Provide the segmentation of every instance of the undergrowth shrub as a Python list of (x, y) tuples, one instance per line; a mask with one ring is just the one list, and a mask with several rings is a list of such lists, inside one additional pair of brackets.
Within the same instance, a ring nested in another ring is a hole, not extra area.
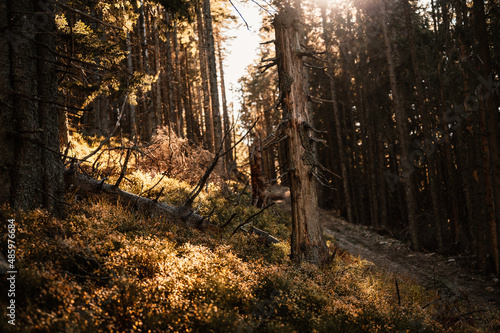
[[(250, 222), (282, 240), (271, 246), (263, 245), (257, 237), (247, 235), (240, 231), (229, 237), (235, 227), (258, 210), (254, 207), (236, 206), (231, 191), (222, 191), (215, 185), (210, 191), (203, 193), (195, 203), (202, 215), (212, 213), (211, 222), (221, 226), (234, 212), (239, 215), (222, 234), (203, 233), (197, 230), (185, 228), (161, 218), (152, 218), (109, 202), (97, 199), (73, 202), (65, 220), (55, 219), (43, 211), (17, 212), (7, 207), (0, 208), (0, 219), (15, 218), (17, 227), (17, 281), (16, 300), (18, 307), (15, 328), (4, 320), (0, 322), (0, 331), (45, 332), (350, 332), (397, 332), (494, 331), (500, 328), (498, 313), (485, 312), (467, 316), (467, 322), (460, 315), (464, 310), (458, 305), (445, 311), (437, 305), (421, 308), (437, 297), (434, 290), (426, 290), (409, 280), (397, 277), (402, 300), (400, 305), (394, 287), (395, 276), (378, 270), (370, 263), (340, 252), (324, 267), (289, 262), (290, 220), (278, 207), (271, 207)], [(138, 194), (158, 183), (152, 195), (165, 202), (182, 202), (191, 188), (189, 183), (133, 170), (127, 176), (126, 189)], [(5, 307), (7, 303), (7, 284), (3, 282), (0, 286), (0, 306)], [(0, 246), (6, 247), (3, 237)]]
[[(144, 149), (146, 154), (142, 155), (137, 161), (137, 166), (139, 170), (148, 173), (162, 173), (171, 178), (182, 179), (191, 184), (195, 183), (208, 167), (214, 158), (214, 154), (196, 145), (191, 143), (185, 138), (179, 138), (175, 132), (171, 131), (167, 128), (164, 128), (155, 135), (153, 144)], [(222, 178), (227, 178), (222, 166), (220, 163), (214, 171), (211, 181), (220, 182)]]
[[(14, 217), (18, 226), (18, 277), (19, 293), (15, 296), (20, 308), (16, 324), (26, 332), (65, 332), (72, 331), (95, 332), (133, 331), (180, 332), (293, 332), (402, 332), (439, 332), (447, 329), (435, 321), (433, 307), (422, 310), (422, 305), (432, 300), (435, 294), (401, 278), (399, 282), (403, 303), (398, 306), (394, 288), (394, 276), (376, 270), (371, 263), (347, 255), (337, 257), (327, 266), (320, 268), (307, 264), (296, 265), (288, 260), (288, 248), (285, 242), (269, 247), (262, 245), (258, 239), (239, 233), (228, 239), (179, 227), (166, 221), (159, 222), (102, 201), (97, 200), (73, 205), (65, 221), (52, 218), (42, 211), (22, 213), (3, 208), (0, 215)], [(486, 328), (500, 327), (495, 314), (481, 314), (490, 318)], [(138, 225), (135, 230), (123, 230), (124, 222)], [(2, 284), (1, 292), (2, 307), (6, 301), (6, 286)], [(10, 328), (3, 322), (0, 328), (3, 332)]]

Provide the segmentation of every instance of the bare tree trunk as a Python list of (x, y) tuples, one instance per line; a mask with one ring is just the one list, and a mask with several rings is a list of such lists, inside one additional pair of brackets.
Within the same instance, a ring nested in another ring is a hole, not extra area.
[(380, 204), (380, 226), (385, 229), (389, 228), (388, 227), (387, 214), (387, 185), (385, 180), (384, 175), (387, 170), (387, 163), (385, 147), (383, 138), (378, 134), (375, 139), (376, 141), (373, 148), (376, 148), (377, 162), (377, 171), (378, 178), (377, 182), (378, 188), (378, 197)]
[(133, 207), (134, 209), (159, 219), (164, 218), (183, 226), (193, 227), (200, 229), (206, 229), (209, 225), (204, 218), (187, 208), (171, 206), (158, 201), (143, 197), (124, 191), (113, 185), (108, 184), (72, 170), (67, 170), (63, 173), (67, 188), (83, 196), (98, 195), (105, 198), (121, 203), (126, 207)]
[[(490, 251), (493, 259), (495, 274), (500, 275), (500, 261), (497, 222), (497, 217), (500, 212), (500, 153), (499, 140), (498, 117), (498, 105), (495, 93), (491, 93), (493, 86), (488, 87), (482, 84), (479, 91), (483, 100), (479, 104), (483, 104), (480, 115), (482, 136), (482, 148), (484, 164), (484, 172), (486, 191), (486, 201), (488, 208), (488, 216), (490, 239)], [(477, 53), (479, 57), (479, 72), (484, 84), (493, 75), (491, 61), (489, 37), (483, 0), (475, 0), (473, 4), (474, 16), (475, 36), (478, 48)]]
[[(148, 49), (147, 32), (146, 12), (145, 9), (146, 4), (144, 0), (138, 0), (139, 8), (139, 22), (138, 29), (140, 41), (140, 62), (142, 71), (147, 74), (150, 74), (149, 53)], [(150, 96), (150, 92), (141, 91), (141, 99), (140, 104), (142, 108), (142, 112), (139, 119), (141, 138), (144, 140), (149, 141), (152, 137), (154, 126), (154, 109), (149, 107)]]
[[(128, 107), (129, 125), (130, 126), (129, 131), (130, 136), (131, 140), (135, 141), (137, 137), (136, 113), (136, 106), (131, 103), (128, 103)], [(132, 53), (131, 40), (130, 32), (127, 32), (126, 44), (127, 48), (127, 61), (128, 73), (130, 77), (134, 72), (132, 57)]]
[(262, 164), (262, 155), (260, 141), (261, 141), (260, 136), (258, 133), (254, 139), (254, 143), (249, 149), (250, 170), (251, 174), (252, 196), (252, 205), (262, 209), (266, 204), (267, 200), (266, 191), (266, 183), (263, 175)]
[(199, 54), (200, 69), (202, 81), (203, 104), (205, 129), (204, 134), (204, 139), (207, 150), (214, 152), (214, 142), (213, 123), (211, 111), (210, 96), (208, 72), (205, 30), (203, 22), (203, 15), (198, 3), (195, 7), (196, 11)]
[[(175, 91), (173, 78), (174, 76), (174, 72), (172, 56), (172, 52), (171, 41), (172, 37), (170, 32), (166, 32), (166, 39), (165, 43), (166, 47), (166, 57), (167, 61), (166, 68), (166, 72), (168, 104), (168, 108), (167, 124), (169, 129), (178, 134), (177, 121), (177, 111), (174, 96)], [(165, 15), (167, 19), (167, 22), (170, 22), (170, 13), (165, 10)]]
[(220, 112), (220, 107), (218, 91), (215, 49), (214, 37), (210, 4), (210, 0), (204, 0), (203, 5), (203, 9), (206, 37), (206, 46), (208, 66), (212, 111), (212, 115), (214, 138), (214, 151), (217, 151), (221, 147), (222, 141), (222, 126)]
[(160, 59), (161, 55), (160, 48), (160, 41), (158, 29), (159, 29), (158, 21), (158, 17), (160, 9), (159, 5), (155, 6), (153, 29), (154, 42), (155, 56), (155, 74), (157, 78), (154, 87), (153, 108), (154, 112), (153, 115), (153, 127), (154, 129), (163, 123), (162, 116), (162, 95), (161, 91), (162, 81), (162, 72)]
[(289, 137), (288, 152), (288, 157), (290, 165), (289, 173), (291, 185), (292, 221), (291, 259), (295, 261), (305, 261), (317, 264), (325, 263), (329, 256), (327, 247), (323, 237), (319, 219), (317, 204), (317, 191), (313, 174), (316, 163), (314, 144), (311, 131), (311, 120), (307, 105), (308, 101), (306, 90), (308, 83), (303, 81), (303, 72), (304, 68), (302, 56), (298, 54), (300, 50), (299, 28), (299, 18), (297, 12), (289, 7), (280, 10), (274, 21), (276, 40), (276, 52), (278, 67), (280, 91), (282, 95), (282, 102), (284, 117), (288, 122), (286, 133)]
[[(7, 29), (0, 37), (0, 59), (2, 66), (0, 73), (0, 152), (2, 157), (0, 161), (0, 178), (2, 185), (0, 192), (0, 202), (9, 204), (15, 209), (29, 210), (42, 207), (57, 215), (62, 215), (64, 198), (63, 167), (59, 154), (58, 112), (55, 104), (57, 100), (57, 80), (54, 54), (56, 45), (53, 7), (44, 2), (35, 3), (27, 0), (1, 0), (0, 5), (0, 24)], [(35, 21), (34, 14), (42, 16), (43, 20)]]
[[(268, 180), (272, 180), (271, 184), (276, 182), (274, 181), (277, 177), (275, 166), (275, 157), (274, 153), (276, 147), (272, 146), (263, 151), (264, 159), (265, 174)], [(272, 124), (271, 114), (272, 110), (263, 110), (264, 116), (263, 114), (264, 120), (264, 130), (266, 137), (270, 135), (273, 129)]]
[(175, 69), (176, 85), (176, 101), (177, 115), (176, 119), (177, 123), (176, 122), (177, 133), (179, 137), (184, 137), (184, 131), (183, 129), (184, 125), (183, 116), (182, 97), (184, 94), (183, 87), (181, 83), (181, 76), (180, 53), (177, 30), (177, 24), (175, 21), (174, 24), (173, 38), (174, 46), (175, 63), (176, 67)]
[(362, 117), (361, 122), (361, 130), (364, 135), (362, 140), (366, 158), (362, 158), (365, 164), (364, 168), (367, 168), (367, 181), (369, 184), (369, 201), (371, 220), (372, 226), (378, 229), (382, 226), (379, 219), (380, 215), (379, 210), (379, 196), (377, 192), (377, 179), (376, 164), (377, 158), (375, 154), (377, 138), (374, 133), (372, 124), (368, 122), (368, 111), (363, 100), (363, 93), (362, 88), (359, 88), (358, 98), (360, 106), (360, 110)]
[[(415, 83), (417, 99), (417, 103), (419, 112), (422, 116), (424, 135), (424, 140), (422, 150), (425, 150), (425, 144), (432, 144), (432, 133), (434, 129), (431, 119), (432, 117), (426, 106), (423, 87), (422, 86), (422, 79), (418, 63), (417, 56), (416, 46), (410, 9), (410, 5), (408, 0), (403, 0), (407, 34), (409, 42), (412, 65), (415, 78)], [(431, 195), (432, 215), (433, 221), (437, 231), (437, 238), (438, 248), (441, 253), (445, 250), (443, 234), (444, 225), (443, 216), (439, 200), (436, 161), (435, 159), (436, 155), (431, 153), (426, 155), (428, 163), (429, 190)]]
[[(222, 107), (223, 111), (224, 131), (225, 134), (229, 133), (230, 125), (229, 116), (227, 102), (225, 84), (223, 62), (220, 39), (218, 41), (218, 51), (219, 67), (220, 77), (221, 95)], [(234, 166), (233, 154), (226, 154), (225, 159), (225, 163), (226, 171), (229, 175), (235, 172), (235, 164)], [(232, 140), (231, 135), (226, 135), (224, 145), (224, 150), (230, 149), (232, 145)]]
[(190, 69), (189, 64), (189, 57), (187, 51), (187, 46), (183, 46), (184, 68), (182, 84), (183, 84), (185, 93), (182, 96), (184, 101), (185, 109), (186, 132), (187, 137), (191, 142), (196, 144), (200, 142), (200, 138), (199, 125), (194, 114), (193, 100), (192, 93), (192, 86), (189, 81), (189, 73), (188, 75)]
[(400, 168), (403, 172), (401, 173), (403, 177), (406, 197), (407, 216), (412, 249), (416, 250), (420, 250), (420, 245), (419, 241), (416, 214), (417, 207), (412, 179), (412, 174), (411, 170), (406, 170), (404, 164), (410, 163), (409, 158), (409, 144), (408, 139), (409, 133), (407, 129), (407, 120), (399, 92), (395, 71), (393, 59), (393, 53), (387, 27), (387, 17), (385, 0), (381, 0), (380, 4), (381, 14), (381, 22), (388, 66), (396, 120), (396, 125), (399, 137), (401, 153)]
[(353, 206), (351, 200), (351, 195), (350, 191), (347, 161), (348, 158), (346, 154), (345, 144), (342, 133), (342, 126), (341, 122), (340, 111), (338, 107), (335, 89), (334, 71), (332, 67), (332, 59), (330, 51), (330, 45), (326, 30), (327, 30), (326, 5), (322, 5), (321, 7), (323, 38), (325, 45), (328, 62), (330, 65), (328, 73), (332, 102), (335, 121), (335, 129), (339, 151), (339, 156), (341, 168), (343, 185), (347, 214), (347, 218), (348, 222), (352, 223), (354, 222), (353, 215)]

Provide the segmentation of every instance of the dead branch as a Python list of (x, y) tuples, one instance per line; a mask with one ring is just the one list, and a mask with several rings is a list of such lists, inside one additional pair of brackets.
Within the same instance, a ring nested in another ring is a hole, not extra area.
[(235, 10), (236, 10), (240, 17), (243, 21), (245, 24), (247, 28), (247, 30), (251, 30), (250, 29), (248, 24), (238, 9), (233, 3), (231, 0), (229, 0), (230, 3)]
[(268, 41), (259, 43), (260, 45), (264, 45), (268, 44), (275, 43), (275, 40), (272, 40)]
[(80, 158), (79, 164), (83, 163), (85, 161), (89, 158), (96, 154), (106, 143), (108, 143), (111, 138), (115, 134), (117, 130), (120, 126), (120, 122), (125, 110), (125, 105), (127, 101), (128, 96), (128, 92), (125, 96), (124, 101), (122, 105), (122, 109), (119, 115), (115, 124), (115, 126), (108, 136), (105, 138), (95, 150), (87, 155), (81, 159)]
[(151, 187), (145, 191), (143, 191), (138, 195), (142, 196), (147, 193), (151, 191), (163, 180), (166, 175), (166, 173), (162, 173), (162, 177)]
[(442, 300), (442, 297), (440, 297), (436, 299), (423, 306), (422, 305), (422, 309), (424, 309), (433, 304), (437, 302)]
[(260, 69), (262, 68), (264, 69), (260, 72), (263, 73), (268, 69), (272, 67), (277, 66), (277, 63), (275, 62), (271, 62), (271, 63), (257, 67)]
[(258, 237), (267, 245), (275, 244), (281, 242), (278, 239), (266, 232), (253, 226), (252, 226), (248, 229), (247, 233), (250, 234), (254, 234)]
[(267, 13), (269, 15), (274, 15), (270, 12), (256, 1), (254, 0), (250, 0), (254, 3)]
[(287, 175), (289, 172), (289, 170), (287, 170), (287, 171), (283, 173), (278, 177), (274, 179), (272, 179), (266, 182), (266, 184), (270, 184), (275, 183), (283, 177)]
[(164, 218), (170, 221), (186, 227), (192, 227), (203, 230), (211, 226), (210, 224), (204, 221), (203, 217), (182, 206), (180, 207), (171, 206), (167, 204), (133, 194), (122, 190), (114, 186), (90, 177), (78, 172), (74, 169), (66, 169), (65, 174), (65, 182), (67, 190), (85, 197), (86, 196), (99, 195), (115, 202), (120, 202), (126, 207), (143, 213), (150, 217), (159, 218)]
[(275, 202), (272, 203), (259, 210), (259, 212), (255, 213), (250, 216), (243, 222), (235, 228), (235, 229), (230, 236), (231, 237), (242, 227), (249, 223), (250, 223), (251, 219), (259, 215), (267, 209), (275, 204)]
[(66, 161), (66, 160), (68, 157), (69, 150), (71, 146), (71, 142), (68, 142), (62, 157), (62, 162), (64, 166)]
[(306, 62), (304, 62), (304, 66), (315, 69), (325, 70), (329, 68), (328, 67), (322, 66), (317, 66), (313, 64)]
[(219, 159), (224, 156), (237, 146), (250, 132), (255, 126), (258, 120), (258, 118), (251, 127), (247, 131), (240, 140), (239, 140), (231, 147), (224, 152), (220, 153), (222, 150), (225, 139), (234, 128), (234, 125), (226, 132), (221, 142), (221, 145), (212, 162), (205, 172), (205, 173), (200, 179), (198, 183), (189, 195), (188, 198), (182, 206), (186, 208), (191, 208), (192, 205), (197, 196), (200, 194), (203, 188), (207, 182), (211, 174), (215, 168)]
[(278, 143), (282, 141), (288, 137), (289, 136), (285, 134), (285, 130), (288, 124), (289, 120), (287, 119), (283, 119), (278, 125), (275, 131), (274, 131), (265, 138), (262, 143), (261, 151), (268, 149), (269, 147)]
[(313, 57), (318, 55), (325, 54), (325, 52), (323, 51), (317, 52), (319, 51), (305, 50), (301, 50), (297, 52), (297, 55), (300, 57), (305, 56), (309, 57)]
[(222, 225), (219, 227), (222, 229), (229, 225), (229, 224), (237, 215), (237, 213), (233, 213), (229, 219)]
[(398, 281), (399, 280), (395, 279), (395, 284), (397, 293), (398, 301), (398, 305), (401, 306), (401, 298), (399, 288)]
[(309, 102), (310, 101), (314, 103), (320, 104), (325, 103), (334, 103), (334, 101), (332, 100), (328, 100), (320, 98), (310, 95), (308, 95)]
[(132, 149), (127, 149), (125, 160), (120, 174), (118, 179), (114, 185), (114, 186), (118, 188), (126, 173), (129, 160)]
[(274, 57), (272, 58), (263, 58), (262, 57), (261, 62), (276, 62), (277, 58), (278, 57)]
[(157, 195), (154, 200), (155, 201), (157, 202), (158, 200), (161, 196), (164, 190), (164, 187), (162, 187), (160, 191)]

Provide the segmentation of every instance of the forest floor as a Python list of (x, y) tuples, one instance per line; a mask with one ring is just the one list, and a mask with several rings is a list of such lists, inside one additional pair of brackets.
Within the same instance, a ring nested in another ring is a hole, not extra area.
[[(404, 277), (408, 278), (425, 287), (440, 290), (442, 299), (447, 301), (460, 300), (491, 310), (500, 309), (500, 283), (498, 278), (473, 273), (470, 268), (471, 262), (460, 256), (454, 256), (446, 257), (433, 252), (428, 253), (412, 251), (407, 244), (391, 237), (379, 234), (372, 228), (365, 226), (351, 224), (339, 217), (332, 211), (321, 209), (320, 216), (325, 236), (332, 238), (335, 245), (353, 255), (371, 262), (380, 268)], [(273, 192), (281, 191), (285, 199), (276, 202), (285, 210), (291, 210), (290, 206), (289, 191), (275, 188)]]
[(497, 278), (472, 273), (466, 262), (462, 262), (459, 256), (448, 257), (433, 253), (417, 252), (410, 250), (408, 245), (391, 237), (380, 235), (370, 228), (365, 226), (351, 224), (337, 217), (330, 211), (322, 210), (321, 214), (325, 235), (333, 238), (338, 247), (347, 251), (351, 254), (372, 262), (378, 267), (409, 278), (426, 287), (440, 290), (442, 299), (449, 298), (458, 298), (483, 307), (500, 309), (500, 285)]

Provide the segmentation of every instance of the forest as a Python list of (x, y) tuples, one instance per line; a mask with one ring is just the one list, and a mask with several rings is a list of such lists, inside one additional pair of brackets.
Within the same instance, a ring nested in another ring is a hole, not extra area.
[[(0, 0), (0, 262), (0, 304), (2, 309), (1, 332), (500, 332), (500, 2), (491, 0)], [(250, 10), (258, 13), (258, 48), (234, 50), (233, 41), (253, 24)], [(238, 51), (253, 56), (252, 64), (230, 55)], [(230, 82), (235, 64), (245, 72), (236, 82)]]

